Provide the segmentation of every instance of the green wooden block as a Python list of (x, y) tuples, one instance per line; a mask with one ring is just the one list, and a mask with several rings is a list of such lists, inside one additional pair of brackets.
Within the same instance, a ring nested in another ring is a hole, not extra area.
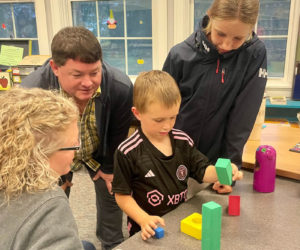
[(232, 183), (232, 171), (231, 162), (229, 159), (219, 158), (216, 163), (215, 165), (219, 182), (224, 185), (231, 185)]
[(221, 232), (222, 207), (218, 204), (212, 201), (202, 205), (202, 250), (220, 250)]

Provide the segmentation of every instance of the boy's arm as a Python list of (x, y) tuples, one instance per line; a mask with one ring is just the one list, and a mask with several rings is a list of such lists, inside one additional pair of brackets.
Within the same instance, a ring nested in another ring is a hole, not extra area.
[[(215, 190), (219, 193), (231, 193), (233, 188), (229, 185), (223, 185), (219, 183), (219, 181), (218, 181), (216, 182), (215, 182), (212, 188)], [(235, 164), (231, 163), (232, 169), (232, 173), (233, 175), (232, 180), (234, 181), (243, 179), (243, 172), (239, 171), (238, 167)]]
[[(232, 187), (227, 185), (223, 185), (219, 184), (216, 169), (214, 165), (209, 165), (209, 162), (206, 156), (202, 154), (199, 150), (192, 146), (193, 147), (190, 147), (191, 171), (191, 177), (197, 180), (198, 182), (215, 183), (214, 187), (213, 188), (219, 192), (217, 193), (228, 193), (232, 191)], [(233, 176), (232, 179), (233, 181), (237, 180), (241, 180), (243, 177), (242, 171), (238, 171), (238, 167), (234, 164), (230, 164), (232, 165), (232, 172)], [(203, 172), (204, 169), (204, 174)]]
[(218, 181), (218, 178), (215, 166), (211, 165), (210, 165), (206, 167), (205, 173), (203, 178), (203, 182), (208, 183), (213, 183)]
[(141, 227), (141, 235), (143, 240), (146, 240), (151, 237), (155, 235), (155, 233), (154, 229), (158, 228), (157, 227), (158, 222), (159, 223), (163, 226), (165, 226), (164, 219), (158, 216), (151, 216), (142, 209), (136, 202), (131, 195), (122, 194), (118, 193), (115, 193), (115, 198), (119, 207)]

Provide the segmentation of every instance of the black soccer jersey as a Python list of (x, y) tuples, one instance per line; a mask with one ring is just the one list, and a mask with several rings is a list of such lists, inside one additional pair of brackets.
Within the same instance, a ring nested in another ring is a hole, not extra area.
[(192, 139), (185, 133), (180, 130), (172, 129), (169, 133), (172, 145), (173, 155), (167, 157), (158, 150), (146, 137), (139, 128), (132, 136), (120, 144), (115, 154), (114, 167), (114, 177), (112, 185), (112, 192), (131, 195), (142, 209), (151, 215), (161, 216), (174, 209), (187, 198), (187, 182), (189, 176), (201, 183), (204, 175), (205, 170), (209, 163), (208, 159), (194, 147)]

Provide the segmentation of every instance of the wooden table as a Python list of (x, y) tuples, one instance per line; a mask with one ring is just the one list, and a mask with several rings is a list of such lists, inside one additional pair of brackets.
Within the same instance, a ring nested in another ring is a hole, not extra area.
[(285, 126), (281, 124), (271, 124), (267, 123), (265, 128), (262, 129), (260, 141), (248, 141), (244, 147), (243, 160), (243, 167), (253, 169), (255, 164), (255, 156), (256, 150), (259, 145), (269, 145), (275, 148), (277, 154), (276, 163), (276, 175), (282, 176), (298, 180), (300, 180), (300, 153), (292, 152), (288, 150), (300, 142), (300, 128), (296, 128)]
[(299, 249), (300, 243), (300, 239), (299, 235), (300, 229), (300, 192), (299, 187), (300, 181), (278, 177), (276, 178), (275, 191), (271, 193), (260, 193), (253, 190), (253, 175), (250, 171), (244, 170), (244, 179), (236, 183), (232, 195), (239, 195), (241, 199), (240, 208), (241, 216), (229, 216), (227, 211), (228, 203), (228, 195), (220, 195), (213, 191), (210, 186), (199, 192), (192, 198), (164, 216), (165, 224), (165, 236), (160, 239), (151, 238), (146, 241), (142, 241), (140, 232), (131, 237), (116, 247), (115, 250), (130, 250), (134, 249), (151, 250), (186, 250), (201, 249), (201, 241), (190, 236), (180, 232), (180, 221), (195, 212), (202, 214), (202, 204), (210, 201), (214, 201), (222, 206), (221, 250), (292, 250)]

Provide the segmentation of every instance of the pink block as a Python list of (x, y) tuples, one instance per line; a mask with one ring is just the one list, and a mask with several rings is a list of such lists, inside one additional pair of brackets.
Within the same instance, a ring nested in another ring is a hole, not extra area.
[(238, 216), (240, 215), (240, 196), (229, 195), (229, 200), (228, 213), (229, 215)]

